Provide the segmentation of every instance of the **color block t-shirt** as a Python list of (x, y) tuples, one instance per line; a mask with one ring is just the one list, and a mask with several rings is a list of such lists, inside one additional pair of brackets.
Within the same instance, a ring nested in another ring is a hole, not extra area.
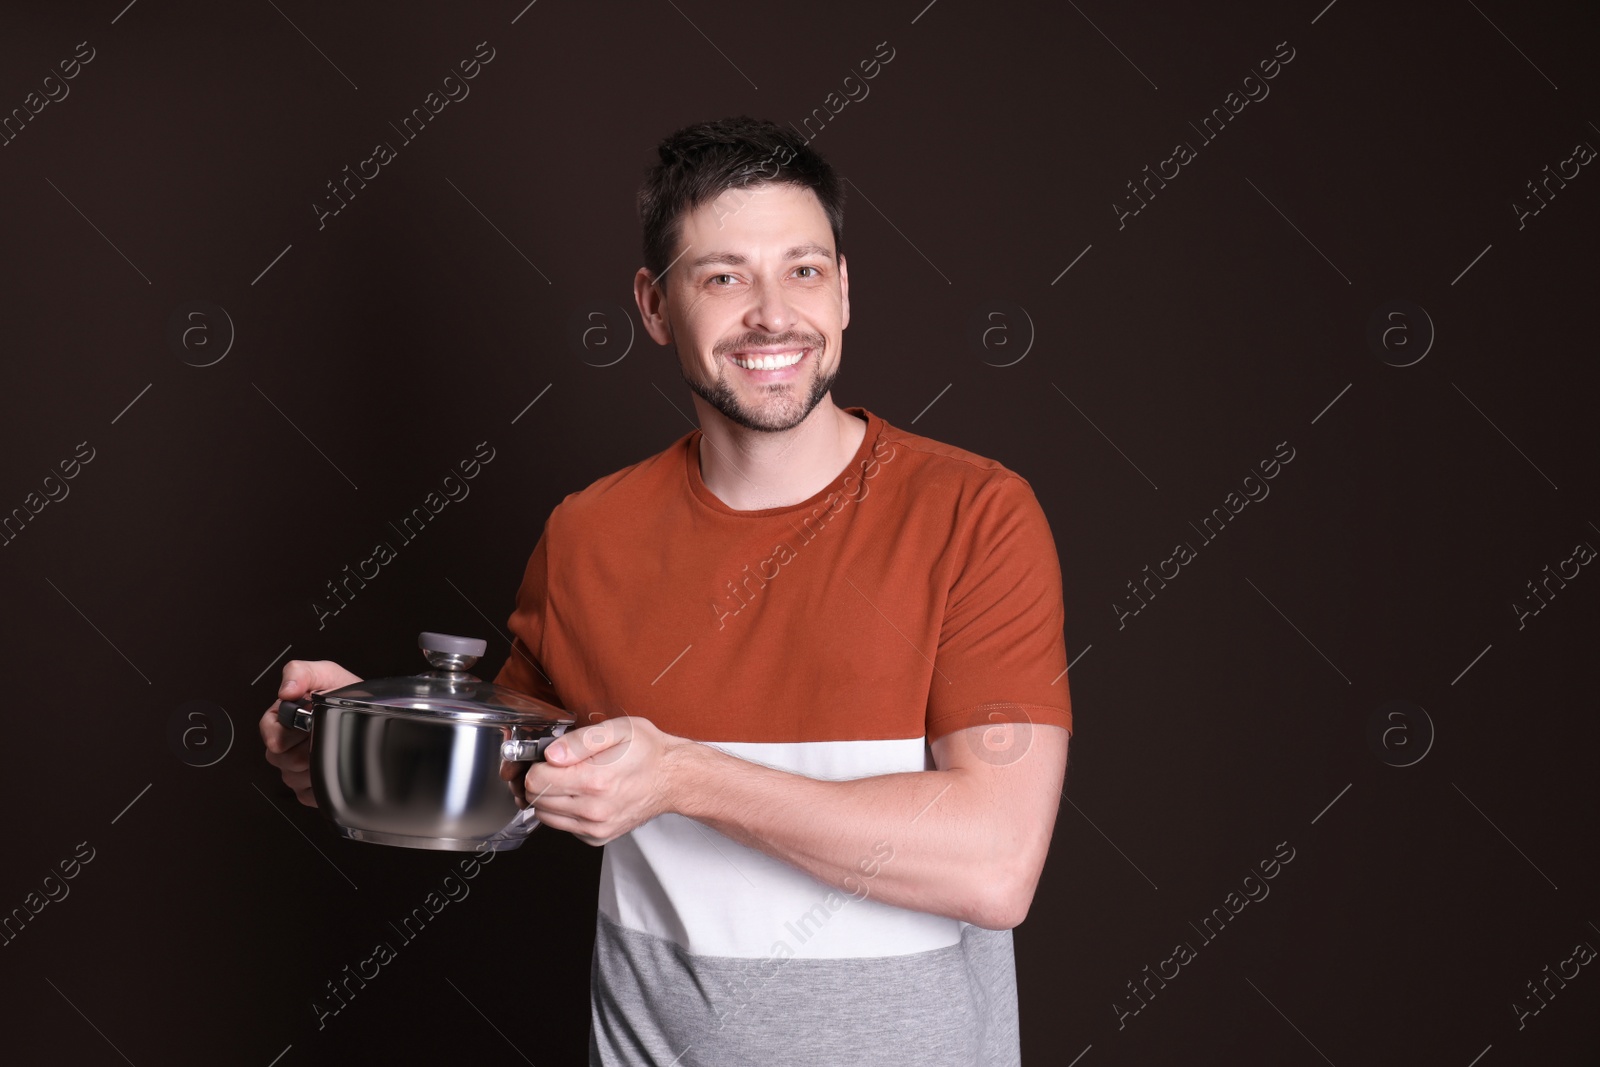
[[(929, 742), (967, 727), (1022, 721), (1071, 729), (1059, 563), (1046, 519), (1026, 481), (992, 460), (897, 429), (864, 409), (850, 408), (867, 426), (860, 448), (831, 485), (797, 505), (750, 511), (730, 509), (704, 486), (697, 458), (701, 431), (566, 498), (552, 513), (528, 563), (512, 617), (513, 651), (496, 681), (561, 705), (584, 724), (623, 714), (645, 717), (663, 730), (778, 769), (830, 781), (932, 768)], [(593, 1064), (833, 1064), (867, 1059), (877, 1065), (1016, 1064), (1019, 1058), (1012, 936), (842, 891), (682, 816), (664, 814), (604, 847), (593, 976)]]

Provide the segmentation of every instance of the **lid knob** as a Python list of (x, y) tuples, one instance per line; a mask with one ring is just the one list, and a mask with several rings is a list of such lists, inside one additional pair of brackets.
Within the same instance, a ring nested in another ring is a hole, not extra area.
[(487, 643), (483, 640), (431, 632), (424, 632), (419, 635), (419, 647), (430, 665), (436, 669), (448, 671), (466, 671), (485, 653)]

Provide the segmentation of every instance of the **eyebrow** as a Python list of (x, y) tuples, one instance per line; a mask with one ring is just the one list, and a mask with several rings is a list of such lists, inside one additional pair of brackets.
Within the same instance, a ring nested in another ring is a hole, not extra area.
[[(694, 269), (710, 265), (744, 265), (748, 263), (748, 258), (740, 253), (729, 251), (709, 253), (690, 262), (689, 266)], [(791, 260), (814, 256), (819, 256), (830, 260), (834, 258), (833, 253), (826, 248), (814, 243), (805, 243), (788, 248), (783, 254), (782, 259)]]

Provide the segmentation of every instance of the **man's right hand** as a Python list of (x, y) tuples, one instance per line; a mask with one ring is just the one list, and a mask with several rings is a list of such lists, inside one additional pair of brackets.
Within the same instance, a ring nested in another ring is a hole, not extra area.
[[(279, 701), (275, 701), (260, 719), (260, 732), (266, 748), (266, 760), (281, 771), (283, 781), (304, 805), (316, 807), (316, 800), (311, 786), (309, 733), (283, 726), (278, 719)], [(303, 698), (312, 693), (338, 689), (362, 679), (332, 661), (295, 661), (284, 664), (278, 694), (279, 700)]]

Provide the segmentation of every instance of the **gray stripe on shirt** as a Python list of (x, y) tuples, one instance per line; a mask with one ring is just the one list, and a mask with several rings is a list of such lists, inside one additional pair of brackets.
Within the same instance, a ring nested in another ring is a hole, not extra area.
[(1021, 1067), (1012, 933), (965, 926), (959, 945), (900, 956), (827, 959), (751, 958), (693, 955), (669, 941), (619, 926), (602, 913), (598, 918), (592, 973), (591, 1067), (835, 1067), (840, 1064), (865, 1063), (885, 1067)]

